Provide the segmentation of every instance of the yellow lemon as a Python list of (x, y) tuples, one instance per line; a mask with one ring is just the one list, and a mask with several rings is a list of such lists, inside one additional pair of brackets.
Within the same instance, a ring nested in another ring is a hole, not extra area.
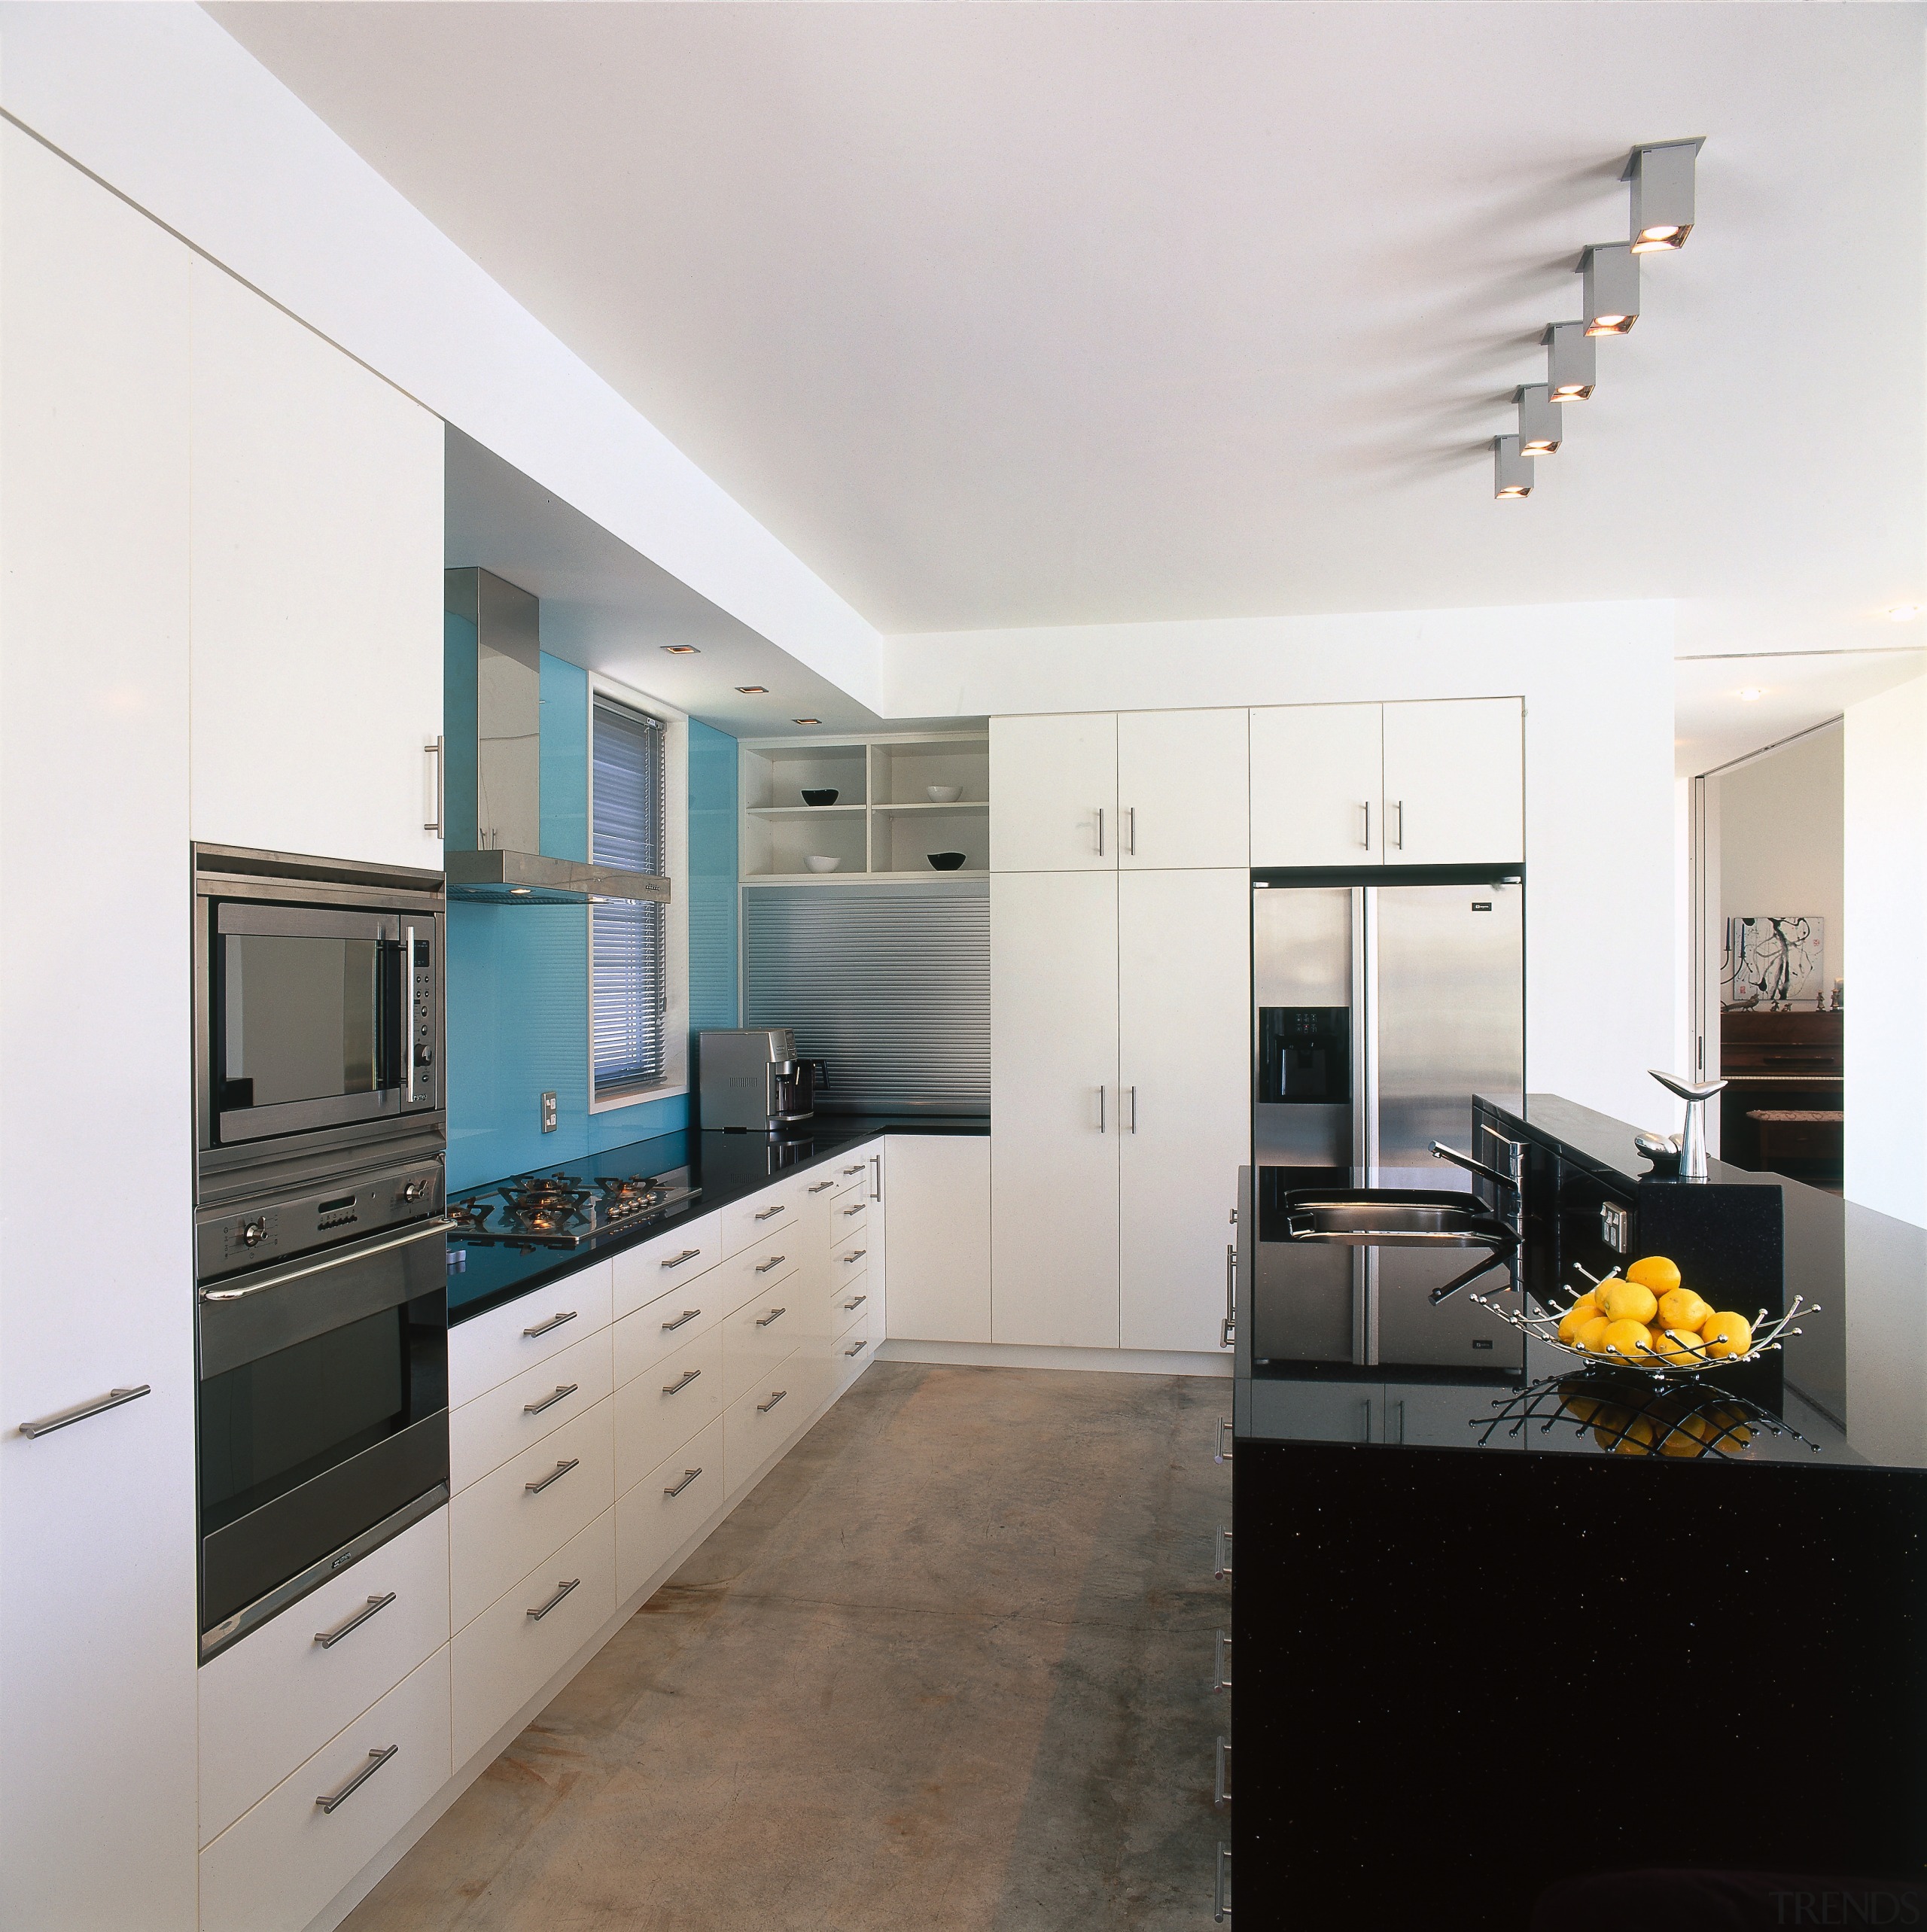
[(1752, 1344), (1751, 1323), (1737, 1313), (1726, 1311), (1713, 1314), (1702, 1325), (1700, 1332), (1707, 1353), (1717, 1358), (1725, 1358), (1746, 1355)]
[(1666, 1328), (1697, 1331), (1706, 1320), (1715, 1312), (1697, 1294), (1689, 1289), (1676, 1288), (1661, 1295), (1658, 1307), (1659, 1322)]
[(1751, 1445), (1752, 1432), (1745, 1422), (1740, 1411), (1730, 1406), (1721, 1405), (1701, 1412), (1694, 1418), (1697, 1432), (1710, 1448), (1723, 1453), (1738, 1454)]
[(1610, 1325), (1607, 1317), (1602, 1314), (1596, 1314), (1582, 1323), (1575, 1332), (1572, 1345), (1583, 1351), (1597, 1352), (1602, 1346), (1602, 1338)]
[(1616, 1355), (1629, 1363), (1643, 1361), (1651, 1352), (1651, 1333), (1642, 1322), (1629, 1319), (1609, 1320), (1594, 1346), (1600, 1353)]
[(1655, 1432), (1653, 1425), (1645, 1416), (1633, 1416), (1621, 1410), (1614, 1417), (1602, 1419), (1594, 1428), (1594, 1439), (1600, 1447), (1611, 1453), (1633, 1455), (1651, 1454)]
[(1648, 1288), (1657, 1296), (1679, 1288), (1682, 1276), (1677, 1266), (1669, 1258), (1655, 1255), (1636, 1261), (1626, 1270), (1626, 1279)]
[(1701, 1337), (1693, 1329), (1654, 1329), (1651, 1352), (1664, 1363), (1679, 1367), (1689, 1366), (1703, 1362)]
[(1557, 1325), (1557, 1336), (1561, 1342), (1572, 1346), (1580, 1328), (1597, 1315), (1598, 1312), (1588, 1300), (1575, 1304), (1563, 1315)]
[(1659, 1443), (1659, 1452), (1664, 1456), (1691, 1458), (1704, 1455), (1706, 1450), (1705, 1441), (1691, 1427), (1691, 1418), (1669, 1430)]
[(1603, 1305), (1609, 1319), (1615, 1322), (1630, 1322), (1643, 1325), (1651, 1321), (1658, 1310), (1658, 1298), (1650, 1288), (1630, 1279), (1612, 1281), (1606, 1288)]

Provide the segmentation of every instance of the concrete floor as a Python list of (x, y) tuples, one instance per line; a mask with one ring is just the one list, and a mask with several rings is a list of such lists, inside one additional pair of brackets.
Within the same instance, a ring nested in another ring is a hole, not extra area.
[(1212, 1581), (1213, 1529), (1229, 1514), (1229, 1471), (1211, 1457), (1228, 1380), (876, 1363), (346, 1921), (350, 1932), (606, 1932), (642, 1927), (702, 1932), (1058, 1932), (1209, 1924), (1214, 1845), (1224, 1827), (1212, 1805), (1213, 1745), (1228, 1701), (1210, 1693), (1213, 1632), (1228, 1622), (1228, 1587)]

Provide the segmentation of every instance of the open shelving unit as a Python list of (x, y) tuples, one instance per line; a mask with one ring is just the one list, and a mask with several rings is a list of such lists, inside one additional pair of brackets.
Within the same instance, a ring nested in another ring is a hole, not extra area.
[[(745, 740), (739, 744), (741, 816), (738, 874), (743, 884), (835, 883), (851, 879), (921, 880), (979, 875), (988, 871), (988, 738), (980, 730), (954, 732), (887, 734), (831, 741), (821, 738)], [(964, 852), (963, 867), (942, 872), (929, 865), (930, 853)], [(804, 790), (836, 790), (834, 803), (813, 807), (802, 802)], [(815, 872), (805, 863), (811, 855), (835, 858), (834, 870)], [(933, 801), (927, 794), (931, 786), (960, 790), (954, 801)]]

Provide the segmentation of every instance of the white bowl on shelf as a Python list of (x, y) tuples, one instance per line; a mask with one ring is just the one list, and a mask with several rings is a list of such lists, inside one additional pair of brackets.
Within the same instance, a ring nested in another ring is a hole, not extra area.
[(957, 802), (961, 796), (964, 788), (961, 785), (951, 786), (930, 785), (926, 787), (927, 797), (933, 803), (946, 804)]
[(841, 863), (839, 857), (822, 855), (809, 855), (805, 856), (805, 865), (813, 873), (824, 874), (836, 871)]

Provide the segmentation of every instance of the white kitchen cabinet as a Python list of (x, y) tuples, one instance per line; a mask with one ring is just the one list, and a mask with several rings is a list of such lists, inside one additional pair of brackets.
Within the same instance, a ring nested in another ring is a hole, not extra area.
[[(987, 1137), (893, 1134), (888, 1137), (884, 1158), (885, 1185), (890, 1202), (890, 1237), (897, 1285), (889, 1322), (891, 1335), (912, 1340), (984, 1343), (992, 1340), (991, 1239), (991, 1140)], [(866, 1240), (840, 1252), (871, 1245)]]
[(990, 724), (991, 864), (993, 872), (1114, 871), (1117, 863), (1118, 720), (1114, 713), (997, 717)]
[(1516, 698), (1387, 703), (1384, 707), (1384, 859), (1388, 864), (1420, 865), (1518, 863), (1523, 860), (1523, 704)]
[(1224, 1305), (1224, 1256), (1239, 1167), (1250, 1161), (1250, 1027), (1249, 873), (1243, 870), (1140, 872), (1119, 879), (1118, 963), (1121, 1085), (1119, 1339), (1126, 1349), (1199, 1351), (1216, 1349)]
[(191, 263), (193, 836), (198, 840), (438, 869), (442, 863), (424, 748), (442, 732), (443, 427), (434, 415), (220, 269), (197, 257)]
[[(52, 1932), (190, 1932), (196, 1915), (195, 1382), (191, 1313), (189, 905), (189, 250), (15, 127), (0, 126), (0, 1921)], [(84, 1240), (48, 1204), (72, 1197), (76, 1150), (104, 1145), (112, 1184), (91, 1192)], [(32, 1439), (19, 1425), (136, 1387), (150, 1394)]]
[[(991, 883), (991, 1339), (997, 1342), (1113, 1348), (1118, 1345), (1118, 1139), (1117, 875), (1043, 872), (994, 875)], [(915, 1293), (906, 1273), (899, 1273), (898, 1292)]]
[(1261, 708), (1250, 713), (1250, 863), (1253, 867), (1356, 866), (1383, 863), (1385, 854), (1383, 805), (1383, 707), (1375, 703)]
[(1118, 864), (1125, 870), (1247, 866), (1249, 852), (1249, 712), (1239, 709), (1123, 713), (1117, 719)]

